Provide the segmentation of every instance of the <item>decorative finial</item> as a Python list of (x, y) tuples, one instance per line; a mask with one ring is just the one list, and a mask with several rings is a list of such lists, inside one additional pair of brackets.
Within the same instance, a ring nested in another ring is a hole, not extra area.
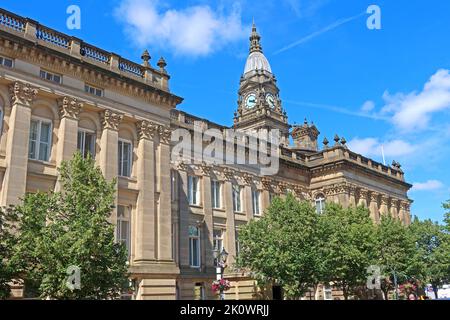
[(165, 68), (167, 65), (167, 64), (163, 57), (162, 57), (158, 60), (157, 65), (160, 69), (160, 71), (165, 72)]
[(304, 121), (304, 125), (307, 126), (308, 124), (307, 118), (305, 118)]
[(323, 142), (324, 147), (327, 148), (328, 148), (329, 141), (328, 140), (326, 137), (324, 137)]
[(260, 40), (261, 38), (257, 31), (255, 23), (253, 19), (252, 30), (252, 32), (250, 38), (249, 37), (250, 43), (250, 53), (255, 52), (262, 52), (262, 48), (260, 44)]
[(340, 139), (338, 135), (336, 134), (335, 133), (334, 142), (335, 140), (335, 145), (339, 145), (339, 141)]
[(145, 50), (142, 55), (141, 58), (143, 61), (142, 65), (145, 67), (150, 67), (150, 63), (149, 62), (151, 58), (150, 54), (149, 54), (148, 50)]
[(345, 146), (347, 141), (346, 140), (343, 136), (341, 139), (341, 144)]

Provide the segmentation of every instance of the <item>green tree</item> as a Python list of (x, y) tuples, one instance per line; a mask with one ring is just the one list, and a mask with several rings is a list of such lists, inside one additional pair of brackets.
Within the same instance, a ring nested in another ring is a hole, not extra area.
[(237, 267), (250, 270), (261, 283), (277, 283), (282, 286), (285, 297), (289, 299), (299, 298), (318, 283), (321, 264), (319, 245), (318, 215), (315, 210), (309, 203), (298, 201), (289, 193), (285, 199), (275, 198), (263, 217), (258, 220), (253, 220), (243, 227), (239, 233), (240, 251), (236, 264)]
[[(382, 267), (385, 274), (394, 284), (394, 278), (399, 283), (408, 279), (413, 280), (417, 280), (417, 273), (421, 271), (413, 241), (407, 227), (403, 226), (401, 221), (390, 216), (382, 216), (380, 223), (376, 228), (376, 244), (377, 264)], [(390, 286), (383, 286), (382, 289), (387, 300)]]
[(438, 287), (446, 281), (449, 277), (450, 253), (448, 250), (448, 235), (444, 232), (444, 228), (437, 223), (428, 220), (420, 221), (416, 216), (409, 228), (410, 233), (417, 252), (414, 256), (414, 260), (411, 265), (418, 265), (416, 277), (424, 282), (432, 285), (436, 298), (437, 296)]
[(445, 224), (446, 231), (449, 232), (450, 232), (450, 200), (448, 200), (444, 203), (443, 204), (443, 208), (447, 210), (448, 210), (445, 214), (444, 220)]
[(320, 217), (323, 233), (322, 243), (324, 253), (323, 258), (326, 268), (326, 272), (322, 280), (325, 282), (332, 282), (343, 291), (344, 299), (348, 299), (349, 295), (355, 293), (356, 288), (366, 284), (368, 267), (373, 263), (374, 257), (374, 246), (375, 229), (368, 210), (362, 207), (344, 209), (339, 205), (328, 202), (325, 211)]
[(14, 235), (15, 226), (13, 223), (16, 219), (14, 212), (11, 208), (0, 208), (0, 299), (4, 299), (9, 298), (11, 290), (10, 286), (13, 281), (15, 275), (15, 268), (11, 263), (12, 249), (17, 239)]
[[(84, 159), (78, 152), (71, 161), (63, 163), (60, 169), (60, 179), (63, 192), (27, 194), (22, 203), (14, 208), (15, 215), (19, 218), (17, 222), (19, 236), (11, 260), (24, 280), (27, 292), (32, 292), (43, 298), (60, 299), (107, 299), (117, 297), (127, 286), (127, 252), (123, 244), (114, 243), (114, 225), (108, 221), (113, 207), (115, 194), (115, 182), (107, 182), (92, 158)], [(72, 266), (80, 270), (80, 288), (71, 288), (67, 285), (68, 271)]]

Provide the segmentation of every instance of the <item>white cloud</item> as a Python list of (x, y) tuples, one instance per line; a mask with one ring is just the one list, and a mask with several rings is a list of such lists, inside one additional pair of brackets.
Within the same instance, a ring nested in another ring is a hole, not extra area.
[(202, 56), (207, 55), (221, 48), (234, 41), (242, 39), (248, 36), (249, 30), (242, 25), (241, 18), (241, 11), (239, 3), (235, 2), (230, 11), (216, 10), (207, 5), (192, 6), (181, 9), (168, 9), (167, 4), (157, 0), (122, 0), (115, 12), (116, 17), (125, 23), (125, 30), (131, 40), (140, 46), (163, 47), (172, 50), (177, 54), (192, 56)]
[(375, 103), (373, 101), (369, 100), (367, 101), (362, 105), (361, 110), (363, 112), (367, 113), (371, 111), (375, 108)]
[(407, 94), (401, 93), (397, 93), (392, 95), (388, 92), (384, 93), (383, 98), (386, 104), (381, 111), (382, 114), (392, 116), (391, 120), (402, 132), (407, 132), (426, 129), (434, 113), (450, 108), (450, 71), (445, 69), (441, 69), (434, 74), (425, 85), (421, 92), (412, 92)]
[(413, 187), (412, 187), (411, 191), (432, 191), (441, 189), (445, 186), (444, 185), (441, 181), (435, 180), (429, 180), (427, 181), (422, 183), (418, 182), (413, 183)]
[(415, 146), (403, 140), (398, 139), (387, 141), (382, 142), (375, 138), (365, 138), (361, 139), (357, 138), (353, 138), (348, 144), (350, 149), (355, 152), (363, 155), (369, 157), (377, 156), (381, 156), (381, 149), (383, 145), (385, 157), (400, 157), (408, 155), (413, 153), (417, 150), (417, 146)]

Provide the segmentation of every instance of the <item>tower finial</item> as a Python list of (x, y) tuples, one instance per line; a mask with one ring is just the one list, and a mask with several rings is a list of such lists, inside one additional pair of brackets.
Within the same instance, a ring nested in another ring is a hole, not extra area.
[(252, 30), (251, 35), (249, 39), (250, 41), (250, 53), (255, 52), (262, 52), (262, 48), (260, 42), (261, 37), (260, 36), (257, 31), (255, 22), (253, 17)]

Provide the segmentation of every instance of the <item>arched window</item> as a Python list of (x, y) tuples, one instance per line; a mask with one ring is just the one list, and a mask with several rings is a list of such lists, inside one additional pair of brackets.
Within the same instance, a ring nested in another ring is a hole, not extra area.
[(315, 204), (317, 213), (322, 214), (325, 208), (325, 198), (323, 194), (318, 194), (315, 199)]

